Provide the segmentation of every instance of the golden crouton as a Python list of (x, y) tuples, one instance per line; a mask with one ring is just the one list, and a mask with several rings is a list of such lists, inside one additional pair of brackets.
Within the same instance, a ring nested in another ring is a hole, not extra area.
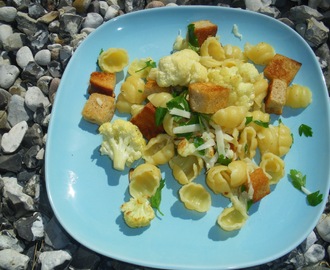
[(250, 181), (252, 185), (254, 191), (253, 196), (253, 202), (257, 202), (270, 193), (270, 189), (269, 180), (265, 173), (264, 172), (261, 168), (256, 168), (250, 175)]
[(265, 111), (270, 114), (275, 114), (280, 115), (282, 114), (283, 106), (285, 105), (286, 101), (286, 97), (287, 85), (285, 81), (278, 79), (273, 79), (270, 83), (268, 89), (268, 93), (265, 99)]
[(130, 121), (139, 128), (140, 131), (147, 140), (149, 140), (154, 137), (161, 133), (164, 133), (164, 130), (163, 125), (158, 126), (157, 127), (155, 118), (156, 113), (156, 109), (150, 102), (145, 105), (141, 111), (132, 117)]
[(113, 117), (115, 110), (115, 98), (113, 97), (102, 94), (96, 93), (92, 93), (86, 102), (82, 111), (82, 115), (84, 119), (92, 123), (94, 123), (100, 125), (106, 122), (110, 122)]
[(155, 80), (147, 80), (146, 84), (145, 82), (144, 94), (147, 96), (151, 95), (149, 94), (164, 92), (171, 92), (171, 88), (169, 87), (163, 87), (159, 86)]
[(89, 94), (95, 93), (99, 93), (110, 96), (115, 97), (114, 88), (115, 90), (116, 80), (116, 76), (114, 73), (100, 72), (96, 71), (91, 73), (90, 78), (90, 83), (89, 88), (88, 90)]
[(194, 23), (194, 33), (198, 41), (199, 46), (201, 46), (206, 39), (210, 36), (216, 36), (216, 35), (218, 28), (216, 24), (214, 24), (208, 20), (199, 20), (201, 21), (192, 22), (193, 25)]
[(284, 81), (289, 85), (292, 81), (299, 70), (302, 64), (292, 59), (287, 57), (280, 54), (276, 54), (270, 61), (267, 65), (264, 70), (264, 76), (270, 80), (276, 79), (280, 79)]
[(218, 111), (219, 109), (227, 107), (229, 96), (230, 89), (211, 83), (191, 83), (188, 88), (189, 94), (189, 103), (192, 110), (201, 113), (212, 114)]

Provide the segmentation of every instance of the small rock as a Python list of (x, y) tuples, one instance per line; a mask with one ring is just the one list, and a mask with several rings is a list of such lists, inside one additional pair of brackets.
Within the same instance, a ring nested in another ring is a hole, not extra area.
[(82, 25), (83, 28), (96, 28), (100, 26), (103, 22), (103, 19), (101, 15), (97, 13), (88, 13), (86, 17), (84, 19)]
[(3, 24), (1, 25), (0, 26), (0, 45), (2, 45), (5, 40), (11, 35), (13, 34), (13, 28), (9, 25)]
[(29, 62), (25, 68), (23, 70), (21, 74), (21, 78), (24, 80), (34, 83), (41, 77), (45, 75), (46, 73), (45, 69), (40, 66), (35, 62)]
[(28, 46), (24, 46), (18, 50), (16, 56), (16, 61), (19, 66), (23, 69), (26, 67), (29, 62), (34, 61), (34, 60), (32, 52)]
[(318, 244), (313, 244), (306, 252), (304, 255), (307, 265), (315, 264), (321, 261), (325, 256), (325, 250), (323, 246)]
[(28, 109), (26, 105), (25, 106), (24, 98), (16, 94), (11, 97), (11, 98), (8, 105), (8, 122), (13, 126), (22, 121), (29, 121), (32, 117), (32, 112)]
[(4, 129), (10, 129), (10, 125), (9, 127), (7, 120), (8, 122), (7, 112), (3, 110), (0, 110), (0, 129), (6, 130)]
[(48, 107), (50, 103), (48, 99), (38, 87), (34, 86), (30, 87), (29, 87), (26, 93), (25, 98), (25, 103), (28, 108), (32, 111), (34, 112), (40, 107)]
[(99, 7), (100, 13), (104, 18), (105, 16), (105, 15), (109, 7), (109, 6), (106, 1), (101, 1), (99, 3)]
[(0, 236), (0, 250), (6, 249), (10, 249), (14, 250), (18, 252), (22, 252), (24, 249), (24, 244), (19, 241), (16, 237), (13, 232), (6, 230), (2, 230)]
[(37, 3), (31, 3), (28, 7), (28, 14), (31, 18), (35, 19), (39, 19), (37, 18), (44, 16), (47, 12), (43, 7), (41, 4)]
[(12, 249), (3, 249), (5, 250), (0, 250), (0, 269), (13, 270), (23, 270), (28, 268), (28, 264), (30, 260), (29, 257), (16, 251)]
[[(32, 198), (24, 193), (23, 192), (23, 187), (21, 186), (17, 183), (17, 179), (13, 177), (0, 177), (0, 182), (3, 186), (3, 191), (2, 189), (3, 196), (10, 204), (11, 207), (17, 217), (21, 217), (22, 215), (34, 210), (34, 203)], [(2, 157), (1, 155), (0, 158)]]
[(40, 176), (35, 174), (29, 179), (23, 189), (23, 192), (35, 199), (35, 201), (39, 199), (40, 195)]
[(318, 21), (314, 18), (313, 17), (309, 19), (307, 19), (307, 28), (304, 37), (307, 42), (313, 47), (317, 47), (322, 44), (326, 42), (328, 38), (329, 30), (323, 23)]
[(17, 14), (17, 9), (13, 7), (9, 6), (3, 6), (5, 7), (0, 7), (0, 21), (9, 22), (14, 22)]
[(52, 11), (38, 18), (38, 22), (45, 23), (45, 24), (49, 24), (55, 21), (59, 17), (60, 13), (59, 11)]
[(119, 13), (119, 9), (117, 9), (112, 6), (111, 6), (109, 7), (108, 7), (106, 12), (104, 16), (104, 20), (107, 21), (116, 17), (116, 15), (117, 17)]
[(151, 1), (148, 5), (147, 3), (146, 9), (152, 8), (156, 8), (163, 7), (166, 5), (162, 2), (160, 1)]
[(26, 167), (30, 169), (34, 169), (40, 166), (41, 164), (41, 160), (37, 159), (37, 156), (40, 150), (40, 146), (36, 145), (34, 145), (28, 149), (25, 154), (23, 158), (23, 161)]
[(303, 251), (304, 252), (305, 252), (317, 241), (317, 237), (314, 231), (312, 231), (304, 241), (301, 245), (300, 245)]
[(39, 259), (38, 259), (41, 265), (41, 269), (44, 270), (62, 269), (66, 269), (66, 268), (69, 264), (72, 258), (70, 254), (66, 251), (60, 250), (56, 250), (58, 251), (47, 251), (43, 252), (39, 255)]
[(86, 248), (82, 246), (80, 246), (74, 255), (73, 259), (70, 265), (75, 269), (95, 269), (98, 264), (99, 264), (100, 260), (100, 256), (94, 252), (93, 252)]
[(73, 48), (71, 46), (67, 45), (64, 46), (60, 49), (59, 60), (63, 67), (65, 68), (69, 61), (73, 53)]
[(5, 154), (16, 152), (15, 151), (17, 150), (21, 143), (25, 134), (28, 129), (27, 121), (23, 121), (19, 123), (12, 127), (8, 133), (4, 133), (2, 137), (1, 143), (1, 147)]
[(8, 52), (17, 51), (27, 43), (27, 39), (26, 35), (22, 33), (14, 32), (14, 33), (8, 36), (2, 43), (4, 49)]
[(17, 231), (18, 235), (23, 239), (27, 241), (33, 241), (41, 239), (44, 237), (44, 228), (43, 219), (40, 213), (36, 212), (32, 216), (28, 217), (23, 217), (14, 222), (14, 226)]
[(61, 64), (57, 61), (54, 60), (50, 62), (47, 67), (48, 67), (48, 70), (51, 76), (55, 78), (59, 78), (61, 77), (63, 72), (62, 73)]
[(14, 65), (1, 65), (0, 68), (0, 87), (5, 89), (9, 89), (14, 83), (18, 76), (20, 72), (18, 68)]
[(59, 86), (61, 80), (59, 79), (61, 78), (54, 78), (51, 82), (49, 88), (49, 96), (50, 102), (53, 104), (54, 103), (55, 95)]
[(297, 5), (299, 6), (295, 6), (290, 9), (290, 15), (292, 19), (293, 20), (297, 23), (301, 22), (305, 22), (306, 20), (311, 18), (313, 17), (317, 20), (321, 20), (323, 17), (323, 15), (319, 12), (317, 10), (305, 5)]
[(43, 49), (39, 51), (35, 54), (35, 55), (34, 59), (38, 65), (42, 66), (46, 66), (50, 63), (51, 59), (51, 52), (47, 49)]
[(90, 4), (91, 4), (91, 0), (74, 0), (72, 4), (73, 7), (75, 7), (78, 13), (86, 13), (87, 10)]
[(6, 109), (8, 105), (10, 99), (12, 95), (6, 90), (1, 88), (0, 89), (0, 109)]
[(320, 219), (316, 227), (318, 233), (323, 240), (329, 243), (330, 243), (330, 214), (327, 215), (323, 214)]
[(50, 76), (43, 76), (37, 81), (37, 85), (36, 85), (47, 97), (49, 93), (49, 90), (50, 84), (53, 78)]
[(60, 32), (61, 36), (67, 37), (65, 36), (71, 37), (78, 33), (81, 27), (82, 21), (83, 21), (83, 17), (75, 14), (63, 13), (65, 14), (61, 15), (59, 19), (60, 23)]
[(0, 171), (11, 172), (17, 173), (18, 172), (22, 169), (22, 160), (23, 160), (21, 151), (18, 153), (6, 155), (0, 155)]
[(22, 145), (23, 143), (24, 147), (31, 147), (34, 145), (42, 146), (43, 144), (43, 138), (44, 134), (42, 129), (40, 125), (36, 123), (35, 123), (30, 127), (29, 127), (23, 139)]

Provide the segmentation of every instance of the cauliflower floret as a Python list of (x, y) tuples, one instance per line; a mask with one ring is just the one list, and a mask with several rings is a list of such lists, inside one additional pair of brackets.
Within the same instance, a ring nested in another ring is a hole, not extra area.
[(108, 122), (103, 124), (99, 127), (99, 133), (103, 136), (103, 140), (101, 144), (100, 151), (102, 155), (108, 155), (113, 161), (113, 165), (114, 169), (119, 170), (124, 170), (125, 165), (129, 167), (135, 161), (142, 157), (142, 153), (146, 143), (141, 132), (140, 131), (137, 126), (128, 121), (120, 119), (116, 119), (113, 123)]
[(200, 57), (195, 51), (188, 49), (183, 49), (183, 50), (176, 52), (171, 55), (161, 58), (158, 65), (158, 68), (152, 71), (152, 77), (155, 77), (158, 85), (162, 87), (175, 86), (186, 86), (191, 83), (198, 82), (207, 82), (207, 69), (199, 63)]
[(141, 197), (135, 198), (131, 197), (129, 201), (122, 204), (121, 209), (125, 221), (128, 226), (133, 228), (144, 227), (150, 225), (151, 220), (153, 220), (155, 216), (154, 210), (151, 206), (150, 202), (149, 201), (146, 197)]

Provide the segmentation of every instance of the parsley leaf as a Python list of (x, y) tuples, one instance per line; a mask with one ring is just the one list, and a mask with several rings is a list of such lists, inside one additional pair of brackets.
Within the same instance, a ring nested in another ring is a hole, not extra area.
[(301, 124), (298, 129), (299, 134), (300, 136), (304, 135), (306, 137), (312, 137), (313, 133), (312, 128), (310, 126), (303, 124)]
[(312, 193), (305, 187), (306, 183), (306, 175), (303, 175), (300, 171), (293, 169), (290, 170), (290, 175), (292, 182), (293, 186), (304, 193), (307, 197), (307, 201), (309, 205), (314, 206), (315, 206), (321, 203), (323, 199), (323, 195), (318, 191)]
[(165, 181), (166, 180), (162, 179), (160, 180), (160, 184), (155, 193), (150, 199), (150, 203), (152, 207), (156, 209), (163, 217), (164, 215), (160, 210), (161, 196), (161, 192), (163, 188), (165, 185)]
[(269, 123), (267, 122), (266, 122), (259, 120), (253, 120), (253, 117), (251, 116), (247, 116), (249, 117), (246, 117), (245, 125), (247, 125), (251, 123), (252, 122), (262, 127), (267, 128), (269, 127)]
[(196, 36), (194, 30), (195, 32), (195, 25), (193, 24), (189, 24), (188, 27), (188, 42), (190, 46), (189, 47), (194, 50), (197, 51), (199, 51), (199, 45), (198, 40)]
[(157, 107), (155, 113), (155, 118), (156, 126), (160, 126), (163, 122), (165, 116), (168, 111), (168, 109), (166, 108), (161, 107)]
[(149, 60), (145, 62), (146, 65), (142, 68), (138, 70), (135, 71), (135, 73), (139, 72), (149, 67), (151, 68), (155, 68), (156, 66), (156, 62), (152, 61), (153, 60)]
[(230, 162), (231, 164), (232, 160), (232, 159), (229, 158), (224, 156), (224, 155), (221, 154), (218, 158), (217, 163), (222, 164), (220, 165), (228, 166)]

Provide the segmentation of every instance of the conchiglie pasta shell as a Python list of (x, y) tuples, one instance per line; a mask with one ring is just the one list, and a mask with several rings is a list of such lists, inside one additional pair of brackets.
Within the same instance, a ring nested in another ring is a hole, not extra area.
[(198, 176), (203, 168), (203, 161), (201, 158), (191, 155), (192, 156), (183, 157), (179, 155), (177, 155), (172, 158), (169, 162), (169, 166), (171, 167), (173, 174), (174, 178), (181, 184), (184, 185), (191, 182), (192, 181)]
[(285, 173), (285, 164), (283, 160), (279, 157), (276, 155), (272, 153), (265, 153), (261, 158), (260, 166), (263, 170), (264, 172), (270, 176), (270, 180), (269, 183), (272, 184), (277, 184), (283, 177)]
[(167, 92), (161, 92), (159, 93), (150, 94), (147, 98), (155, 107), (161, 107), (166, 108), (166, 103), (173, 99), (173, 95)]
[(290, 128), (282, 123), (278, 126), (279, 146), (278, 152), (280, 157), (281, 157), (288, 153), (290, 149), (293, 142), (293, 141)]
[(211, 197), (210, 195), (204, 187), (200, 184), (193, 183), (189, 183), (181, 187), (179, 191), (180, 200), (183, 202), (186, 208), (200, 212), (205, 212), (209, 210), (211, 205)]
[(110, 73), (114, 73), (122, 71), (128, 64), (129, 63), (129, 59), (127, 51), (123, 49), (119, 48), (110, 48), (100, 54), (98, 58), (98, 63), (102, 71), (104, 71)]
[(239, 211), (233, 206), (232, 207), (226, 208), (225, 208), (219, 216), (217, 220), (218, 225), (224, 230), (228, 231), (232, 231), (241, 229), (244, 225), (246, 221), (246, 217)]
[(235, 188), (236, 187), (240, 186), (246, 182), (247, 180), (247, 166), (245, 162), (240, 160), (235, 160), (237, 161), (232, 161), (228, 166), (229, 172), (230, 170), (230, 186)]
[(275, 53), (275, 51), (273, 47), (269, 44), (265, 42), (261, 42), (256, 45), (252, 45), (248, 43), (244, 46), (244, 51), (246, 55), (250, 60), (256, 64), (261, 65), (267, 65), (272, 58), (274, 57)]
[(286, 102), (286, 106), (288, 106), (294, 108), (304, 108), (308, 106), (312, 101), (312, 94), (311, 90), (307, 87), (295, 84), (293, 84), (287, 88)]
[(245, 119), (248, 109), (244, 106), (229, 106), (229, 107), (222, 109), (218, 110), (211, 118), (214, 122), (222, 127), (222, 128), (227, 129), (232, 129), (239, 126)]
[(140, 78), (136, 76), (130, 76), (126, 78), (126, 79), (122, 84), (120, 89), (121, 93), (125, 98), (128, 101), (133, 104), (141, 104), (146, 98), (145, 94), (144, 93), (145, 82)]
[(204, 41), (200, 48), (200, 55), (203, 56), (209, 56), (213, 58), (215, 60), (220, 61), (225, 59), (225, 54), (224, 50), (219, 41), (216, 37), (212, 37), (210, 36)]
[(228, 167), (223, 165), (217, 165), (208, 170), (206, 177), (206, 183), (211, 190), (216, 194), (221, 194), (226, 197), (230, 197), (231, 193), (231, 188), (229, 184), (230, 173)]
[(150, 139), (143, 152), (143, 158), (144, 158), (146, 162), (156, 165), (164, 164), (168, 163), (171, 158), (175, 155), (175, 149), (172, 137), (166, 134), (160, 134), (155, 137), (151, 139)]
[(160, 169), (155, 166), (151, 164), (146, 163), (144, 164), (138, 165), (130, 175), (129, 191), (132, 197), (136, 198), (141, 197), (150, 197), (154, 195), (156, 191), (160, 184), (161, 177), (161, 173)]

